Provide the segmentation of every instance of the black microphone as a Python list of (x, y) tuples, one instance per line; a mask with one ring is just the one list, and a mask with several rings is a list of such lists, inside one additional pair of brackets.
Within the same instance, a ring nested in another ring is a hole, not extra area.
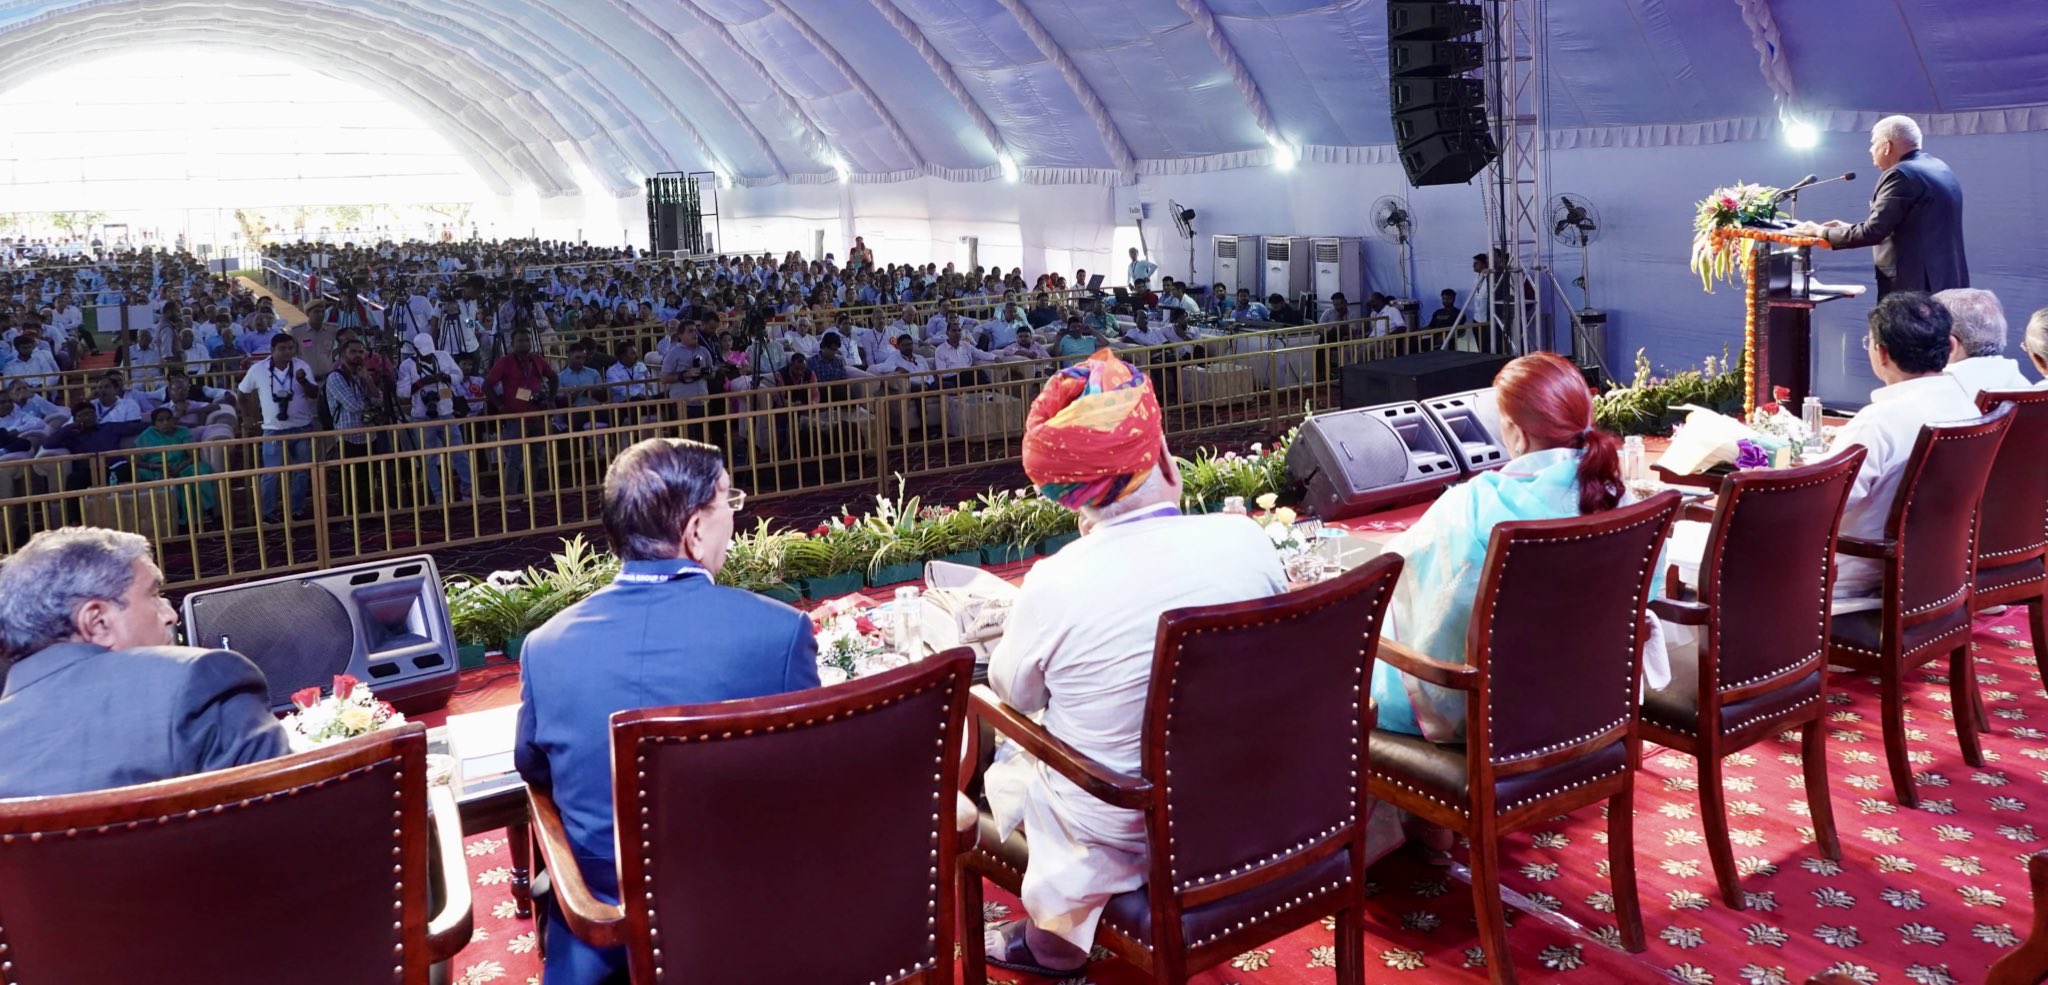
[(1817, 174), (1809, 174), (1791, 185), (1777, 192), (1774, 196), (1773, 202), (1780, 202), (1806, 188), (1819, 182)]

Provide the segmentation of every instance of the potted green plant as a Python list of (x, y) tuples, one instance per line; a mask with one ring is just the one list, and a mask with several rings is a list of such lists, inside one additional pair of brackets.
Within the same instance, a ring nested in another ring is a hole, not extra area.
[(815, 600), (831, 598), (859, 590), (865, 583), (866, 567), (872, 556), (876, 539), (866, 524), (842, 510), (839, 515), (817, 526), (807, 535), (792, 538), (783, 548), (784, 577), (796, 583), (805, 597)]
[(996, 565), (1017, 563), (1035, 555), (1038, 549), (1038, 539), (1026, 539), (1025, 520), (1030, 509), (1029, 500), (1037, 498), (1035, 492), (1026, 489), (1013, 492), (1006, 490), (990, 490), (979, 497), (976, 511), (981, 517), (983, 543), (980, 550), (982, 564)]
[(787, 549), (791, 542), (799, 538), (797, 534), (772, 532), (767, 519), (761, 518), (753, 531), (737, 535), (727, 553), (724, 564), (716, 579), (718, 583), (755, 592), (789, 603), (793, 603), (801, 599), (801, 590), (787, 581), (786, 571)]
[(446, 595), (451, 624), (457, 643), (460, 666), (466, 668), (482, 666), (490, 649), (502, 647), (513, 637), (523, 638), (527, 625), (526, 589), (520, 584), (524, 577), (515, 572), (498, 572), (490, 578), (478, 579), (463, 575), (451, 577), (446, 584)]

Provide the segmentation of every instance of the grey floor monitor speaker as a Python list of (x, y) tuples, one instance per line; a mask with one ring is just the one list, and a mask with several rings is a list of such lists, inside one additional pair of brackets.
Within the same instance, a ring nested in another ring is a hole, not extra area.
[(455, 686), (460, 666), (443, 590), (433, 558), (423, 555), (284, 577), (193, 593), (184, 599), (182, 617), (189, 645), (233, 650), (249, 658), (265, 673), (274, 710), (289, 710), (293, 691), (312, 686), (329, 689), (334, 675), (348, 673), (369, 686), (379, 697), (407, 713), (443, 707)]
[(1341, 519), (1402, 503), (1425, 499), (1462, 476), (1462, 470), (1442, 432), (1418, 403), (1400, 403), (1318, 415), (1308, 420), (1288, 452), (1287, 469), (1290, 485), (1300, 490), (1303, 505), (1325, 520)]
[(1480, 390), (1423, 400), (1423, 407), (1447, 440), (1451, 451), (1467, 475), (1500, 467), (1510, 458), (1501, 435), (1499, 408), (1495, 389)]

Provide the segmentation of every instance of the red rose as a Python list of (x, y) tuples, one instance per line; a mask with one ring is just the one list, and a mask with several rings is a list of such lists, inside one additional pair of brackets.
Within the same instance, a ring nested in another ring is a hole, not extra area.
[(333, 692), (336, 698), (342, 700), (348, 699), (354, 687), (358, 684), (358, 680), (350, 675), (336, 675), (333, 679)]
[(820, 524), (811, 532), (811, 536), (820, 537), (824, 537), (829, 535), (831, 531), (829, 525), (824, 524)]
[(1771, 402), (1767, 402), (1760, 407), (1767, 415), (1774, 415), (1778, 414), (1780, 410), (1780, 405), (1776, 401)]
[(1721, 201), (1722, 207), (1729, 210), (1735, 210), (1739, 208), (1739, 204), (1737, 200), (1732, 197), (1724, 196)]
[(1791, 392), (1787, 386), (1774, 386), (1772, 389), (1773, 400), (1779, 402), (1789, 402), (1791, 396)]
[(879, 630), (875, 623), (868, 617), (864, 616), (856, 617), (855, 625), (857, 632), (863, 635), (871, 635), (877, 633)]
[(294, 705), (301, 709), (309, 709), (321, 700), (322, 692), (317, 686), (300, 689), (292, 694), (291, 699)]

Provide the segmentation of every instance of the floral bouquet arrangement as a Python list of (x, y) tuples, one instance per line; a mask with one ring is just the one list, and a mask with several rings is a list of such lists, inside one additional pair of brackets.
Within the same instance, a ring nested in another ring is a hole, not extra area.
[(822, 603), (810, 613), (816, 637), (818, 669), (821, 684), (828, 686), (845, 682), (886, 668), (886, 659), (889, 649), (881, 629), (866, 612), (874, 603), (861, 595), (852, 595)]
[(1691, 269), (1702, 276), (1702, 287), (1710, 291), (1714, 282), (1731, 279), (1738, 270), (1737, 252), (1747, 246), (1722, 232), (1727, 229), (1767, 222), (1777, 217), (1779, 188), (1751, 183), (1740, 183), (1718, 189), (1698, 204), (1694, 224), (1695, 234), (1692, 242)]
[(344, 674), (333, 677), (332, 693), (324, 697), (320, 688), (313, 686), (301, 689), (291, 696), (296, 709), (283, 720), (290, 747), (296, 752), (402, 725), (406, 719), (388, 703), (378, 700), (368, 687), (362, 685), (352, 676)]
[(1277, 494), (1269, 492), (1256, 497), (1255, 503), (1265, 514), (1261, 521), (1264, 531), (1277, 549), (1286, 554), (1302, 550), (1305, 546), (1295, 526), (1298, 516), (1291, 507), (1277, 507)]
[(1778, 386), (1773, 388), (1774, 399), (1754, 408), (1746, 422), (1756, 434), (1756, 439), (1740, 441), (1736, 468), (1788, 467), (1805, 447), (1812, 433), (1802, 418), (1783, 407), (1790, 397), (1789, 388)]

